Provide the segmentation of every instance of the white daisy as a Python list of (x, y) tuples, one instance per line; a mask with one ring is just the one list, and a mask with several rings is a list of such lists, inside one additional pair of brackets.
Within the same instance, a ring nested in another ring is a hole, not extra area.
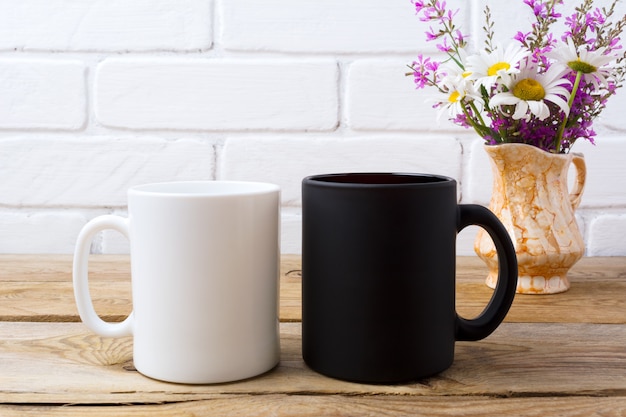
[(561, 85), (572, 84), (566, 79), (562, 78), (563, 68), (556, 64), (551, 66), (549, 70), (544, 73), (538, 73), (536, 67), (530, 66), (521, 70), (519, 74), (512, 77), (506, 84), (508, 91), (495, 94), (490, 101), (490, 106), (516, 105), (512, 118), (516, 119), (528, 119), (532, 114), (540, 120), (546, 119), (551, 114), (546, 101), (556, 104), (568, 116), (569, 108), (567, 101), (569, 97), (569, 91)]
[(449, 117), (454, 118), (458, 115), (463, 114), (463, 107), (470, 101), (477, 101), (477, 107), (483, 109), (482, 100), (479, 95), (475, 90), (473, 82), (467, 78), (471, 74), (456, 65), (449, 65), (444, 68), (444, 72), (447, 74), (438, 85), (441, 92), (438, 98), (435, 99), (439, 108), (438, 119), (440, 119), (441, 115), (447, 110)]
[(601, 85), (605, 87), (609, 85), (606, 77), (610, 76), (611, 70), (610, 62), (617, 58), (614, 56), (605, 54), (607, 48), (603, 47), (592, 52), (582, 45), (576, 48), (571, 39), (568, 39), (567, 44), (560, 47), (547, 54), (550, 57), (565, 65), (574, 71), (581, 72), (585, 81), (592, 84), (598, 89)]
[(448, 62), (442, 66), (442, 73), (447, 74), (439, 81), (440, 86), (458, 85), (462, 85), (463, 87), (468, 89), (473, 87), (473, 82), (470, 78), (471, 72), (459, 67), (456, 63), (452, 63)]
[(447, 112), (449, 117), (453, 119), (458, 115), (463, 113), (463, 100), (466, 95), (465, 91), (454, 88), (443, 92), (432, 100), (437, 103), (433, 106), (438, 108), (437, 119), (439, 121), (443, 114)]
[(467, 70), (471, 72), (470, 79), (476, 80), (478, 87), (482, 85), (488, 90), (499, 81), (506, 83), (513, 74), (519, 73), (519, 63), (531, 53), (518, 44), (511, 43), (505, 50), (500, 46), (490, 53), (483, 50), (479, 54), (470, 56), (466, 59), (468, 63)]

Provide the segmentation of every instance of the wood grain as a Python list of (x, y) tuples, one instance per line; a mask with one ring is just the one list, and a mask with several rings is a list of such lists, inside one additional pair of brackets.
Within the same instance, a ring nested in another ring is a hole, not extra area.
[(305, 417), (348, 416), (371, 417), (427, 416), (431, 417), (446, 416), (482, 417), (490, 416), (521, 415), (527, 417), (554, 417), (558, 416), (587, 417), (620, 417), (626, 414), (626, 397), (543, 397), (528, 399), (520, 398), (466, 397), (456, 398), (450, 397), (442, 401), (440, 397), (375, 396), (311, 395), (279, 395), (234, 395), (228, 398), (218, 398), (196, 401), (155, 404), (150, 405), (130, 404), (113, 407), (94, 407), (75, 405), (62, 407), (47, 405), (0, 405), (0, 414), (4, 417), (31, 417), (54, 416), (81, 417), (87, 416), (100, 417), (175, 417), (210, 416), (233, 417), (237, 416), (256, 417), (283, 417), (292, 416)]
[[(402, 385), (368, 385), (335, 380), (316, 373), (305, 365), (301, 356), (300, 290), (301, 286), (300, 256), (284, 255), (281, 261), (281, 362), (276, 368), (255, 378), (228, 384), (200, 385), (171, 384), (144, 377), (134, 369), (132, 354), (132, 338), (113, 339), (96, 336), (78, 321), (71, 282), (71, 256), (0, 255), (0, 416), (226, 416), (496, 416), (513, 415), (536, 416), (626, 416), (626, 258), (584, 258), (571, 270), (572, 289), (564, 294), (545, 296), (517, 296), (506, 320), (492, 335), (482, 341), (456, 343), (455, 364), (439, 375)], [(121, 320), (132, 308), (130, 300), (130, 265), (128, 256), (91, 256), (91, 287), (97, 310), (106, 320)], [(478, 258), (468, 257), (457, 260), (457, 311), (467, 317), (478, 314), (491, 296), (491, 290), (483, 284), (486, 268)]]
[[(546, 296), (518, 295), (505, 321), (518, 322), (626, 323), (626, 297), (615, 297), (616, 293), (626, 294), (626, 258), (583, 258), (571, 271), (572, 288), (566, 293)], [(74, 301), (71, 273), (71, 256), (63, 255), (36, 256), (32, 255), (0, 255), (0, 321), (59, 322), (78, 322), (79, 318)], [(96, 311), (105, 319), (111, 321), (122, 321), (131, 310), (130, 263), (128, 256), (118, 255), (92, 255), (90, 261), (90, 285)], [(493, 291), (483, 284), (487, 269), (479, 258), (471, 257), (459, 257), (457, 263), (457, 309), (460, 314), (469, 318), (478, 315), (487, 303)], [(300, 257), (296, 255), (282, 255), (281, 267), (280, 319), (284, 322), (301, 321), (301, 282)]]
[(281, 361), (278, 367), (262, 376), (235, 383), (207, 385), (188, 385), (165, 383), (144, 377), (132, 367), (132, 342), (130, 338), (113, 339), (94, 336), (80, 323), (0, 323), (0, 361), (2, 368), (0, 379), (0, 403), (100, 404), (152, 403), (205, 400), (222, 396), (283, 394), (288, 395), (366, 395), (444, 396), (537, 397), (562, 396), (626, 396), (626, 325), (560, 324), (532, 324), (506, 323), (483, 342), (458, 342), (453, 366), (438, 376), (403, 385), (371, 385), (350, 383), (325, 377), (308, 368), (301, 358), (301, 323), (281, 323)]

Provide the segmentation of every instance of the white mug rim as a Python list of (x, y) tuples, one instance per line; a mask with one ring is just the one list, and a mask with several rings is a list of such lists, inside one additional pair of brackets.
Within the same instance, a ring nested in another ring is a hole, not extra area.
[(175, 198), (204, 197), (245, 196), (272, 193), (280, 191), (280, 187), (276, 184), (264, 182), (248, 181), (214, 180), (201, 180), (199, 181), (182, 181), (158, 182), (143, 184), (131, 187), (128, 191), (129, 195)]

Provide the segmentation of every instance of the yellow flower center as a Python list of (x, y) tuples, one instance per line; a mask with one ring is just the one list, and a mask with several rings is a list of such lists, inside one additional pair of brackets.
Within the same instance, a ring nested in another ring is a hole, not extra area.
[(459, 101), (461, 97), (461, 95), (458, 91), (454, 91), (449, 95), (448, 100), (451, 103), (455, 103)]
[(472, 74), (472, 72), (470, 71), (464, 71), (462, 74), (462, 78), (466, 78)]
[(581, 61), (578, 57), (577, 60), (568, 62), (568, 66), (573, 70), (578, 72), (582, 72), (584, 74), (589, 74), (594, 72), (597, 71), (596, 67), (586, 62)]
[(498, 62), (488, 68), (487, 73), (488, 76), (492, 76), (497, 75), (498, 71), (503, 70), (508, 70), (510, 69), (510, 65), (506, 62)]
[(513, 88), (513, 95), (518, 98), (525, 101), (537, 101), (542, 100), (545, 96), (545, 91), (542, 85), (537, 81), (533, 79), (526, 78), (519, 81)]

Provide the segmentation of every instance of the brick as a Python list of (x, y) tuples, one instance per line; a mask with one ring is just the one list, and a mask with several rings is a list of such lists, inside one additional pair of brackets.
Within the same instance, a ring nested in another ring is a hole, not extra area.
[(282, 208), (281, 219), (281, 253), (288, 254), (301, 254), (302, 250), (302, 216), (300, 208), (289, 208)]
[(587, 180), (581, 204), (581, 208), (590, 207), (609, 207), (626, 205), (626, 170), (624, 170), (623, 157), (626, 153), (626, 137), (617, 135), (599, 134), (595, 146), (584, 140), (577, 141), (572, 151), (582, 153), (585, 158), (587, 169)]
[(9, 129), (39, 129), (44, 128), (74, 130), (83, 127), (86, 120), (86, 92), (85, 67), (80, 61), (60, 60), (28, 59), (7, 59), (0, 59), (0, 89), (2, 96), (0, 103), (0, 128)]
[(163, 129), (241, 130), (252, 129), (324, 130), (334, 129), (338, 122), (338, 104), (337, 89), (338, 69), (335, 61), (327, 60), (301, 61), (269, 60), (244, 60), (232, 59), (222, 60), (182, 59), (172, 58), (168, 59), (108, 59), (98, 67), (96, 78), (96, 115), (99, 121), (107, 126), (137, 129)]
[(588, 243), (587, 248), (587, 256), (626, 256), (626, 245), (624, 245), (624, 237), (626, 234), (626, 210), (620, 209), (621, 214), (608, 214), (598, 215), (590, 222)]
[(477, 134), (473, 140), (464, 143), (464, 155), (463, 153), (464, 166), (462, 196), (462, 203), (470, 203), (488, 205), (492, 191), (492, 175), (490, 161), (484, 149), (484, 142)]
[[(282, 253), (301, 253), (300, 183), (304, 176), (318, 173), (348, 171), (405, 171), (438, 173), (458, 178), (460, 203), (488, 204), (491, 191), (491, 169), (480, 138), (471, 131), (454, 126), (424, 102), (434, 90), (416, 90), (406, 67), (420, 52), (438, 58), (434, 42), (426, 42), (424, 33), (431, 24), (418, 21), (410, 0), (318, 0), (254, 2), (250, 0), (149, 0), (121, 1), (22, 0), (5, 4), (0, 19), (0, 131), (0, 176), (0, 253), (71, 253), (79, 229), (91, 217), (108, 212), (125, 216), (126, 189), (134, 184), (157, 181), (222, 178), (276, 182), (283, 188)], [(624, 255), (623, 240), (626, 211), (626, 175), (619, 156), (626, 154), (626, 121), (622, 116), (626, 95), (619, 89), (593, 127), (598, 131), (597, 147), (581, 141), (573, 150), (585, 154), (589, 177), (577, 218), (587, 241), (587, 256)], [(495, 22), (497, 39), (507, 43), (518, 30), (529, 30), (534, 17), (522, 1), (510, 3), (493, 0), (447, 0), (450, 9), (462, 8), (454, 20), (476, 49), (482, 47), (483, 6), (490, 5)], [(91, 248), (98, 253), (127, 253), (127, 239), (108, 230), (97, 237)], [(472, 256), (476, 226), (462, 231), (457, 240), (457, 254)], [(626, 13), (626, 3), (618, 1), (616, 15)], [(565, 17), (577, 4), (560, 5)], [(122, 55), (147, 50), (155, 53)]]
[(0, 175), (4, 180), (0, 182), (0, 206), (79, 206), (83, 207), (124, 206), (126, 202), (126, 192), (129, 187), (143, 183), (163, 181), (209, 179), (213, 178), (214, 162), (214, 150), (212, 145), (201, 141), (184, 139), (173, 141), (158, 139), (123, 137), (106, 137), (83, 139), (65, 139), (48, 137), (44, 139), (13, 138), (0, 141)]
[[(130, 245), (128, 240), (125, 236), (118, 232), (113, 230), (106, 230), (100, 233), (98, 244), (95, 249), (96, 253), (113, 254), (126, 254), (130, 253)], [(128, 217), (128, 212), (125, 210), (114, 210), (111, 214), (126, 218)]]
[(217, 179), (240, 180), (254, 180), (270, 182), (281, 186), (283, 204), (290, 206), (299, 206), (301, 202), (301, 180), (307, 175), (337, 172), (365, 172), (369, 171), (408, 172), (417, 172), (444, 175), (460, 179), (461, 148), (457, 140), (449, 136), (432, 136), (427, 138), (401, 135), (338, 137), (313, 137), (305, 139), (286, 135), (276, 136), (245, 136), (228, 138), (221, 153)]
[[(473, 46), (477, 51), (484, 48), (484, 42), (486, 38), (482, 29), (485, 24), (485, 19), (484, 10), (487, 5), (491, 11), (492, 21), (494, 24), (495, 41), (501, 43), (504, 47), (511, 41), (518, 31), (527, 32), (531, 32), (531, 25), (535, 19), (531, 8), (522, 2), (505, 2), (494, 0), (475, 0), (471, 2), (471, 10), (469, 13), (472, 19), (471, 28)], [(511, 24), (511, 16), (515, 16), (515, 24)]]
[(608, 128), (615, 131), (624, 132), (626, 131), (626, 119), (624, 116), (623, 109), (626, 108), (626, 90), (622, 88), (618, 90), (617, 94), (609, 98), (606, 107), (603, 111), (601, 116), (595, 123), (600, 126)]
[[(483, 27), (485, 24), (485, 19), (484, 10), (487, 5), (490, 9), (492, 18), (494, 25), (495, 41), (500, 43), (505, 47), (519, 31), (526, 33), (532, 31), (531, 25), (536, 21), (532, 9), (521, 1), (517, 2), (505, 2), (497, 0), (474, 0), (471, 4), (472, 25), (471, 26), (473, 46), (477, 49), (484, 48), (485, 37)], [(568, 4), (557, 6), (557, 10), (563, 14), (562, 21), (567, 16), (574, 12), (574, 8), (580, 2), (571, 2)], [(564, 27), (561, 22), (557, 22), (552, 27), (551, 33), (559, 40), (564, 31)], [(511, 24), (513, 15), (515, 17), (514, 22), (516, 24)]]
[(54, 51), (121, 51), (174, 50), (189, 51), (207, 49), (212, 45), (212, 0), (135, 0), (131, 1), (117, 0), (102, 1), (94, 0), (71, 1), (67, 0), (21, 0), (13, 2), (4, 2), (0, 20), (0, 49), (14, 49)]
[(432, 102), (426, 102), (432, 96), (434, 89), (417, 90), (412, 77), (404, 74), (411, 71), (407, 66), (413, 61), (387, 60), (366, 60), (357, 61), (350, 65), (347, 78), (346, 101), (348, 127), (357, 130), (415, 130), (427, 132), (436, 131), (464, 132), (467, 130), (455, 125), (444, 116), (437, 120), (437, 110), (432, 108)]
[(17, 212), (10, 212), (4, 211), (0, 212), (0, 253), (13, 253), (17, 254), (28, 253), (72, 253), (74, 248), (79, 231), (86, 222), (86, 217), (79, 212), (57, 211), (37, 211), (33, 212), (21, 210)]
[[(474, 249), (474, 241), (478, 232), (480, 228), (472, 225), (467, 227), (460, 232), (457, 236), (457, 240), (456, 251), (457, 256), (476, 256)], [(486, 279), (486, 273), (485, 276)]]
[[(418, 49), (433, 52), (436, 45), (426, 43), (424, 33), (429, 25), (420, 21), (415, 15), (414, 7), (409, 0), (389, 0), (382, 2), (378, 0), (306, 0), (295, 2), (288, 0), (277, 0), (265, 1), (261, 8), (255, 0), (231, 0), (223, 2), (223, 43), (225, 48), (231, 50), (300, 52), (373, 53), (385, 53), (394, 52), (413, 53)], [(449, 7), (460, 7), (465, 3), (461, 0), (448, 0)]]

